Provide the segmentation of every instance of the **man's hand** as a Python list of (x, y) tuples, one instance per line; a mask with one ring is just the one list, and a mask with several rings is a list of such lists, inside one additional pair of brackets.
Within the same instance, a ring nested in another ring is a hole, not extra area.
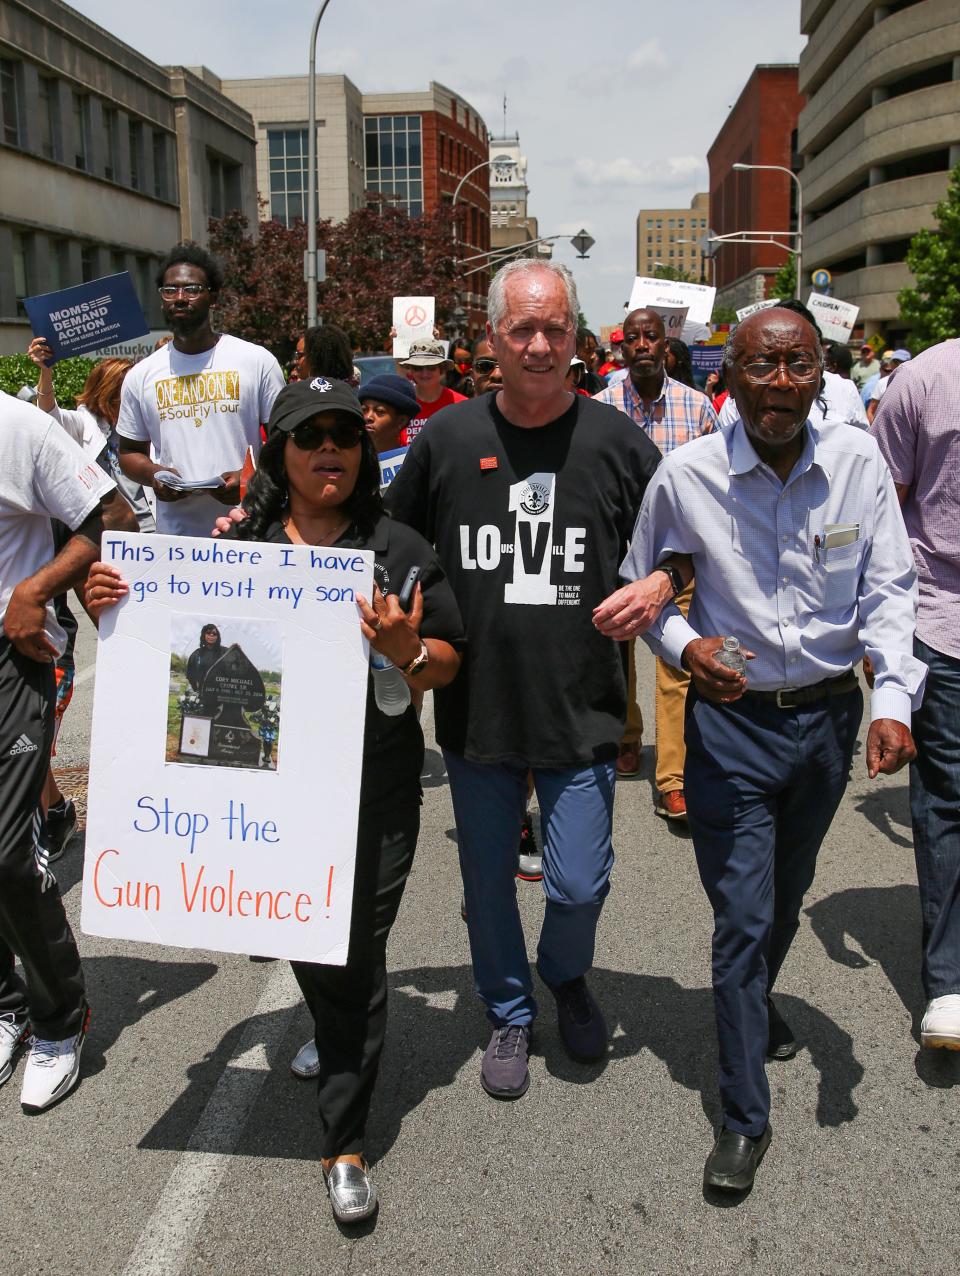
[(905, 725), (894, 719), (877, 719), (870, 724), (866, 744), (866, 765), (869, 778), (875, 779), (878, 774), (893, 774), (915, 759), (917, 752), (911, 732)]
[(226, 486), (212, 490), (211, 493), (218, 502), (230, 506), (236, 506), (240, 500), (240, 486), (241, 470), (223, 473), (221, 476)]
[(46, 617), (46, 602), (39, 590), (28, 581), (23, 581), (13, 590), (5, 612), (3, 627), (7, 637), (21, 654), (39, 663), (50, 663), (56, 659), (57, 651), (46, 635), (44, 628)]
[(175, 474), (180, 474), (171, 466), (158, 466), (151, 479), (151, 484), (158, 500), (165, 502), (174, 502), (184, 499), (187, 493), (167, 487), (163, 482), (158, 481), (157, 474), (163, 471)]
[[(742, 675), (720, 663), (714, 657), (724, 644), (722, 635), (693, 640), (685, 647), (682, 656), (683, 665), (690, 672), (698, 692), (704, 698), (714, 702), (727, 703), (738, 700), (747, 688), (747, 679)], [(748, 661), (755, 658), (754, 654), (741, 647), (741, 653)]]
[(246, 510), (238, 505), (231, 509), (228, 514), (217, 518), (210, 534), (213, 538), (230, 532), (235, 524), (242, 522), (248, 517)]
[(657, 618), (664, 607), (674, 597), (670, 578), (662, 571), (656, 571), (642, 579), (620, 588), (593, 610), (593, 623), (599, 632), (618, 641), (629, 639), (644, 633)]

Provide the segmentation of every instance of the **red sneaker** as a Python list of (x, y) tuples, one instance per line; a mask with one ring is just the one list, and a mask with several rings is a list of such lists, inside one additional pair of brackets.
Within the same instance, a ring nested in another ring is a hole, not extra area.
[(659, 801), (656, 808), (656, 814), (667, 819), (687, 820), (687, 812), (683, 789), (660, 794)]

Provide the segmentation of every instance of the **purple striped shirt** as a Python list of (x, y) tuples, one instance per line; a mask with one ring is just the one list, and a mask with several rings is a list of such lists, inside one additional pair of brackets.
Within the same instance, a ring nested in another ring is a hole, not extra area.
[(960, 338), (934, 346), (897, 369), (882, 399), (871, 428), (896, 483), (910, 489), (902, 508), (917, 567), (919, 590), (917, 635), (925, 644), (948, 656), (960, 659)]

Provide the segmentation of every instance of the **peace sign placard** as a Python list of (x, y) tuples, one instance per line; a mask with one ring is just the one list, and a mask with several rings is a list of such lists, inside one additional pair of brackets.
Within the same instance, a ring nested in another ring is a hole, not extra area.
[(409, 346), (414, 341), (433, 338), (435, 311), (435, 298), (431, 296), (393, 297), (393, 326), (395, 333), (393, 348), (394, 357), (405, 358), (409, 352)]

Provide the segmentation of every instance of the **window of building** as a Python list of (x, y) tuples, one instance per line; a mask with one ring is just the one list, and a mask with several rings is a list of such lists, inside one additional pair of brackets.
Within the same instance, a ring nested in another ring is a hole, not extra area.
[(84, 171), (88, 170), (90, 103), (88, 95), (74, 92), (73, 97), (74, 166), (78, 169)]
[(668, 221), (668, 229), (674, 229), (675, 225), (675, 219), (671, 218)]
[(81, 248), (81, 280), (85, 283), (97, 278), (97, 250), (95, 245), (91, 244), (84, 244)]
[(673, 259), (675, 255), (674, 249), (670, 248), (668, 255), (670, 259)]
[(307, 202), (309, 133), (307, 129), (270, 129), (267, 134), (270, 174), (270, 216), (289, 228), (297, 218), (305, 219)]
[(130, 185), (135, 190), (142, 190), (143, 184), (142, 152), (143, 130), (141, 122), (136, 120), (130, 120), (128, 127), (128, 140), (130, 156)]
[(662, 218), (656, 218), (656, 229), (662, 229)]
[(112, 275), (122, 273), (126, 270), (125, 259), (125, 254), (121, 251), (113, 250), (110, 255), (110, 266)]
[[(399, 116), (371, 116), (365, 118), (366, 188), (368, 192), (380, 194), (403, 208), (413, 217), (423, 213), (423, 186), (421, 117), (417, 115)], [(441, 134), (441, 167), (443, 164), (443, 139)], [(451, 138), (450, 151), (452, 160), (453, 142)]]
[(682, 217), (677, 219), (678, 228), (681, 229), (685, 228), (685, 218)]
[(18, 147), (21, 143), (21, 105), (22, 93), (20, 64), (9, 59), (0, 59), (0, 103), (2, 111), (3, 142)]
[(33, 293), (31, 261), (32, 235), (20, 232), (13, 232), (11, 236), (12, 248), (14, 288), (17, 314), (25, 314), (23, 298)]
[(653, 219), (649, 217), (646, 221), (646, 228), (649, 229), (653, 228)]
[(653, 242), (653, 237), (652, 235), (648, 235), (646, 240), (647, 244), (652, 244)]
[(59, 100), (57, 80), (49, 77), (38, 77), (38, 98), (40, 147), (42, 155), (49, 159), (58, 159), (61, 153), (60, 138)]
[(166, 135), (161, 132), (154, 132), (152, 138), (153, 191), (156, 197), (164, 200), (167, 196), (167, 142)]
[(228, 212), (239, 207), (241, 200), (241, 173), (240, 166), (208, 151), (209, 216), (216, 218), (224, 217)]
[(71, 286), (76, 281), (71, 278), (69, 256), (69, 241), (65, 239), (57, 239), (50, 242), (50, 266), (52, 291), (58, 291)]
[(109, 180), (117, 182), (119, 175), (119, 122), (117, 110), (112, 107), (104, 106), (102, 113), (103, 117), (105, 148), (104, 176)]

